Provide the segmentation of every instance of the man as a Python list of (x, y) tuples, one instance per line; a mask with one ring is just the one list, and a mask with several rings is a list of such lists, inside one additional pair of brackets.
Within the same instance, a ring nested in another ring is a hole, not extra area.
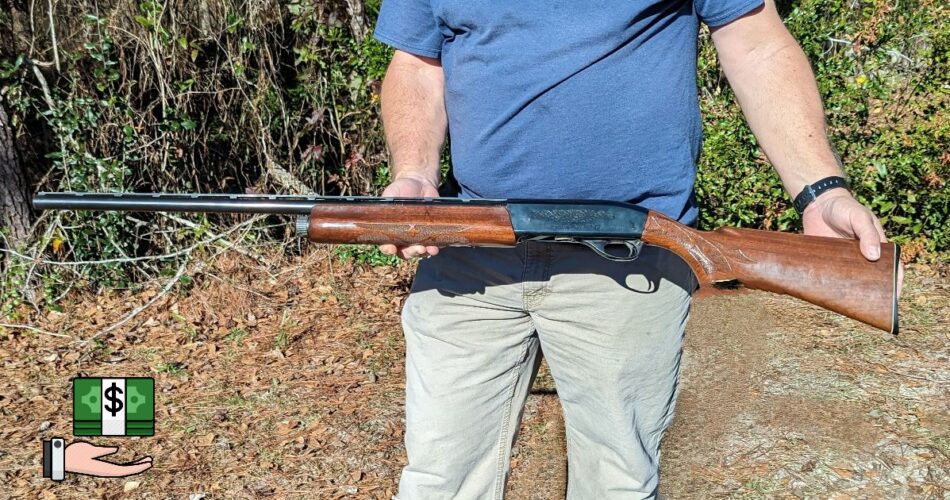
[[(391, 154), (392, 180), (385, 196), (437, 197), (440, 152), (449, 131), (454, 173), (463, 197), (509, 198), (602, 199), (628, 201), (691, 224), (698, 218), (692, 194), (701, 136), (696, 86), (696, 42), (700, 21), (708, 25), (722, 65), (756, 137), (793, 197), (821, 179), (843, 175), (826, 137), (821, 103), (808, 61), (781, 22), (772, 0), (607, 0), (583, 4), (562, 0), (517, 2), (445, 0), (384, 0), (375, 36), (396, 49), (381, 91), (383, 119)], [(578, 245), (529, 243), (514, 249), (407, 247), (384, 246), (382, 251), (404, 257), (435, 256), (422, 262), (402, 314), (407, 348), (406, 445), (409, 462), (400, 478), (399, 499), (502, 498), (508, 473), (510, 450), (542, 349), (564, 409), (568, 449), (569, 499), (656, 497), (660, 440), (672, 417), (683, 336), (695, 279), (683, 262), (665, 250), (648, 246), (635, 263), (613, 263)], [(840, 182), (832, 182), (811, 197), (803, 216), (806, 234), (860, 239), (864, 257), (876, 261), (884, 235), (879, 222)]]

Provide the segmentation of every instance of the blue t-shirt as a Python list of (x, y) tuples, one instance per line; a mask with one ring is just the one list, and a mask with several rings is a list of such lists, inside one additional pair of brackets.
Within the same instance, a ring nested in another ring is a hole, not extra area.
[(464, 197), (499, 198), (601, 199), (631, 202), (691, 224), (698, 212), (692, 194), (701, 135), (696, 79), (698, 22), (713, 26), (725, 24), (763, 5), (763, 0), (601, 0), (584, 3), (568, 0), (384, 0), (375, 31), (376, 39), (405, 52), (440, 59), (445, 77), (445, 96), (454, 173)]

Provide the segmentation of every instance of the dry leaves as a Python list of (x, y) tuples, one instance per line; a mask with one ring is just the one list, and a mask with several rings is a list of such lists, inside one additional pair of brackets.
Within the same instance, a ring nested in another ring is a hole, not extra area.
[[(81, 349), (69, 340), (9, 331), (0, 336), (0, 498), (111, 498), (122, 495), (161, 498), (241, 497), (392, 498), (403, 464), (403, 353), (398, 311), (411, 280), (411, 268), (355, 268), (317, 251), (286, 262), (273, 269), (259, 269), (255, 260), (225, 256), (206, 269), (217, 269), (216, 279), (197, 276), (187, 294), (171, 294), (129, 325)], [(716, 459), (734, 450), (708, 442), (711, 393), (689, 394), (687, 385), (678, 408), (701, 433), (695, 443), (712, 463), (665, 470), (672, 492), (723, 490), (723, 496), (755, 495), (756, 478), (772, 478), (780, 469), (809, 480), (815, 497), (830, 497), (837, 480), (885, 485), (911, 456), (936, 468), (950, 466), (939, 430), (950, 426), (950, 414), (933, 406), (926, 390), (942, 387), (950, 332), (927, 326), (897, 339), (863, 338), (859, 332), (792, 302), (773, 303), (753, 295), (735, 295), (743, 306), (721, 313), (732, 315), (746, 309), (774, 307), (796, 325), (815, 324), (819, 330), (770, 331), (755, 340), (782, 346), (783, 362), (799, 355), (804, 362), (783, 373), (781, 363), (756, 367), (758, 379), (741, 394), (746, 408), (779, 390), (792, 391), (803, 400), (844, 384), (866, 383), (871, 396), (853, 401), (843, 411), (862, 410), (850, 418), (888, 433), (889, 444), (880, 455), (892, 468), (872, 469), (846, 459), (825, 460), (819, 433), (796, 435), (788, 428), (760, 430), (774, 441), (757, 451), (750, 442), (756, 429), (743, 428), (734, 461), (723, 466)], [(37, 443), (54, 435), (69, 436), (71, 425), (70, 378), (79, 375), (153, 376), (156, 381), (156, 437), (122, 441), (116, 462), (151, 454), (156, 464), (145, 476), (121, 480), (81, 478), (57, 486), (37, 479)], [(562, 430), (555, 425), (559, 409), (555, 395), (531, 398), (516, 461), (514, 498), (529, 498), (524, 492), (547, 491), (563, 474)], [(36, 327), (86, 337), (154, 296), (155, 288), (68, 298), (65, 312), (34, 317)], [(700, 376), (733, 384), (738, 372), (715, 371), (742, 332), (722, 332), (705, 345), (690, 345), (691, 363), (705, 356), (717, 362)], [(909, 304), (942, 318), (950, 291), (934, 283), (922, 294), (909, 296)], [(915, 495), (939, 497), (947, 492), (942, 484), (922, 482)], [(789, 478), (768, 483), (779, 497), (793, 490)], [(685, 435), (683, 429), (667, 438), (672, 458)], [(885, 393), (897, 381), (911, 394)], [(677, 490), (676, 478), (692, 482)], [(843, 430), (840, 439), (857, 442)]]

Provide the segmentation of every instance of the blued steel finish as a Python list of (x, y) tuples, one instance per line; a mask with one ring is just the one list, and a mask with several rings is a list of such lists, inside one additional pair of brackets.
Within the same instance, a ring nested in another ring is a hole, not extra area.
[(205, 194), (148, 194), (114, 193), (39, 193), (33, 199), (33, 208), (45, 210), (82, 210), (183, 212), (202, 213), (257, 213), (280, 214), (309, 214), (314, 204), (322, 199), (321, 197), (303, 196)]
[(33, 197), (33, 207), (39, 210), (78, 210), (186, 212), (195, 213), (254, 213), (277, 214), (310, 214), (313, 207), (322, 203), (375, 204), (450, 205), (505, 205), (506, 200), (474, 200), (450, 198), (418, 198), (338, 197), (283, 195), (200, 194), (168, 194), (164, 193), (148, 194), (126, 193), (77, 193), (73, 192), (53, 193), (42, 192)]
[(576, 240), (587, 240), (640, 239), (647, 219), (648, 211), (630, 204), (620, 202), (571, 200), (565, 201), (508, 200), (508, 208), (513, 229), (519, 240), (534, 239), (538, 237), (556, 239), (560, 237), (569, 237)]

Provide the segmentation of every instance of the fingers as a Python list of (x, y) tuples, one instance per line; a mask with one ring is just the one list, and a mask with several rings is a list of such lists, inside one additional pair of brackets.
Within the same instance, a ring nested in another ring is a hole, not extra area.
[(427, 254), (427, 250), (425, 246), (417, 245), (413, 245), (400, 249), (400, 256), (405, 259), (409, 259), (415, 257), (419, 257), (423, 256)]
[[(65, 470), (69, 472), (100, 477), (122, 477), (141, 473), (153, 466), (152, 457), (147, 456), (130, 463), (124, 464), (117, 464), (99, 460), (90, 456), (80, 456), (78, 457), (67, 457), (65, 464)], [(115, 447), (95, 447), (98, 448), (107, 448), (111, 450), (98, 456), (108, 455), (116, 452)]]
[(118, 451), (118, 447), (110, 446), (104, 446), (92, 445), (90, 452), (90, 456), (93, 458), (97, 458), (106, 456), (114, 454)]
[(94, 472), (90, 474), (101, 477), (124, 477), (142, 473), (152, 467), (153, 463), (151, 457), (146, 457), (135, 462), (127, 464), (117, 464), (106, 462), (97, 461), (93, 464), (89, 465)]
[(866, 211), (856, 216), (852, 222), (852, 228), (856, 237), (860, 240), (860, 249), (863, 256), (870, 261), (877, 261), (880, 257), (880, 244), (883, 239), (883, 229), (879, 229), (880, 225), (870, 211)]
[(439, 253), (439, 247), (433, 246), (428, 246), (416, 245), (405, 247), (398, 247), (391, 245), (381, 245), (379, 248), (381, 252), (387, 255), (394, 255), (406, 260), (417, 257), (433, 256)]

